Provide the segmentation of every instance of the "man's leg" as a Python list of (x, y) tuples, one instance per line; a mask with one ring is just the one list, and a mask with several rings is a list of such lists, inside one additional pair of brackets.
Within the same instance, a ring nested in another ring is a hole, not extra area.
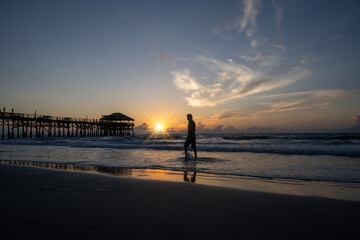
[(186, 154), (188, 150), (187, 151), (189, 144), (190, 146), (190, 140), (188, 135), (184, 144), (184, 148), (185, 154)]
[(191, 148), (193, 149), (194, 153), (195, 159), (197, 159), (197, 153), (196, 142), (196, 138), (194, 135), (191, 140)]

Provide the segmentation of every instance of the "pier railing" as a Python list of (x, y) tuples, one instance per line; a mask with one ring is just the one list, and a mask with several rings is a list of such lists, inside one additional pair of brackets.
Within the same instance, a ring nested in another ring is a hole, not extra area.
[(51, 137), (71, 137), (94, 136), (118, 136), (134, 134), (134, 121), (130, 120), (106, 121), (99, 119), (75, 118), (44, 115), (16, 113), (12, 110), (11, 112), (6, 112), (4, 108), (0, 113), (1, 139), (10, 138), (30, 138), (34, 137), (38, 138)]

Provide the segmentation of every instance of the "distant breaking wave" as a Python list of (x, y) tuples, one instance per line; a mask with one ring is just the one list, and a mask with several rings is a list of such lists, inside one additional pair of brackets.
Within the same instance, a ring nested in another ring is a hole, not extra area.
[[(267, 153), (291, 155), (325, 155), (355, 157), (360, 157), (360, 134), (255, 134), (251, 135), (247, 134), (198, 134), (197, 139), (198, 151), (209, 152), (239, 152), (262, 153)], [(144, 149), (182, 151), (184, 141), (187, 135), (177, 135), (165, 137), (149, 138), (149, 135), (141, 135), (133, 137), (94, 137), (72, 138), (56, 138), (34, 139), (17, 139), (0, 141), (1, 144), (10, 145), (33, 145), (66, 146), (76, 148), (96, 148), (123, 149)]]
[(357, 134), (340, 134), (342, 135), (336, 134), (318, 134), (306, 135), (302, 134), (296, 135), (290, 134), (292, 135), (250, 135), (230, 136), (224, 136), (223, 139), (232, 140), (246, 140), (267, 139), (279, 139), (300, 140), (352, 140), (359, 139), (360, 141), (360, 136)]

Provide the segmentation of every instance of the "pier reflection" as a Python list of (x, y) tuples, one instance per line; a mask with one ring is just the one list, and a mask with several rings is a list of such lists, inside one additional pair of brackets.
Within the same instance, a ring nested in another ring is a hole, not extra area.
[(102, 166), (80, 165), (68, 163), (60, 163), (40, 162), (32, 161), (4, 160), (0, 160), (0, 163), (3, 164), (18, 165), (36, 167), (54, 169), (61, 170), (80, 171), (87, 172), (102, 173), (120, 176), (131, 176), (132, 174), (132, 170), (134, 169), (116, 167)]
[(88, 172), (95, 173), (108, 174), (116, 176), (129, 177), (144, 179), (161, 180), (170, 181), (174, 181), (179, 182), (183, 176), (183, 181), (195, 183), (197, 175), (196, 166), (196, 161), (190, 160), (184, 161), (184, 167), (183, 171), (173, 171), (169, 170), (138, 168), (140, 169), (133, 168), (117, 167), (107, 166), (85, 165), (81, 165), (73, 163), (58, 163), (50, 162), (32, 161), (10, 160), (0, 160), (0, 164), (16, 165), (21, 166), (25, 166), (58, 170), (69, 171)]

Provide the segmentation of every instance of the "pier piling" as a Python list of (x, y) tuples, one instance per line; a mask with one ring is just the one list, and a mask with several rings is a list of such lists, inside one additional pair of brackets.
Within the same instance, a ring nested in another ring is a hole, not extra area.
[(120, 113), (114, 113), (110, 115), (104, 115), (99, 119), (75, 119), (67, 117), (58, 117), (42, 115), (32, 114), (14, 113), (14, 109), (8, 113), (4, 107), (2, 112), (0, 109), (1, 139), (22, 138), (32, 138), (34, 133), (36, 138), (53, 137), (62, 137), (107, 136), (118, 136), (134, 134), (134, 119)]

